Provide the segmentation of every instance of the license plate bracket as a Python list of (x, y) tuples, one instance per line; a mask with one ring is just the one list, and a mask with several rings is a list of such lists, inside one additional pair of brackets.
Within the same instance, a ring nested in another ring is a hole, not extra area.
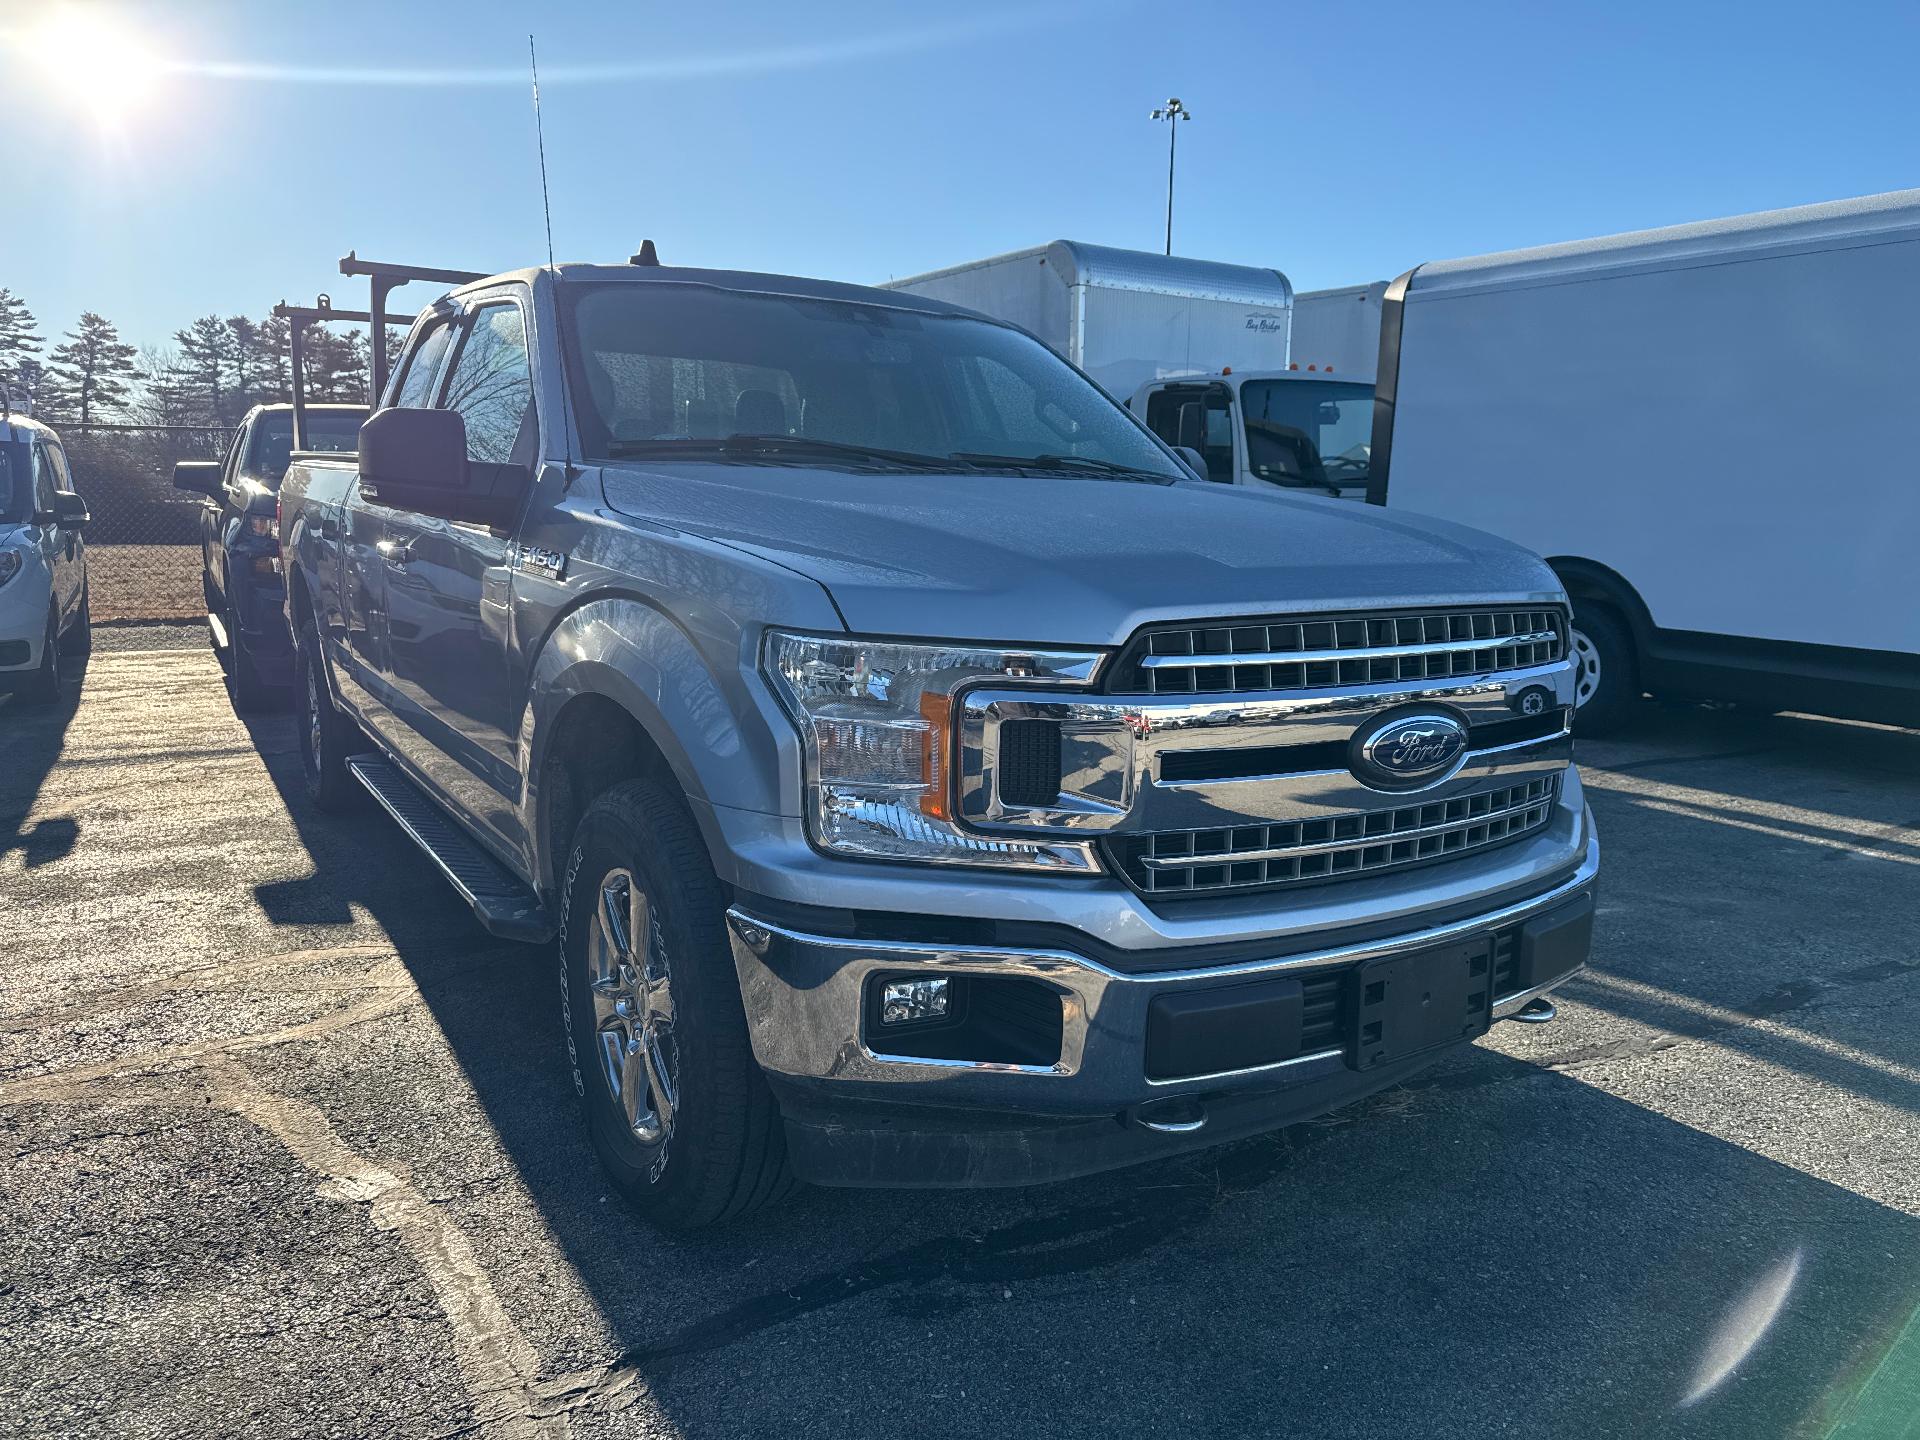
[(1490, 1027), (1493, 998), (1493, 936), (1486, 935), (1405, 955), (1379, 958), (1359, 965), (1350, 980), (1351, 1066), (1360, 1071), (1481, 1035)]

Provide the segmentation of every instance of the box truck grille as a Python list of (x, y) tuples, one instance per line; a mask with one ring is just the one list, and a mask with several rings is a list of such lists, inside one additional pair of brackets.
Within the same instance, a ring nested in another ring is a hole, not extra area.
[(1331, 881), (1403, 868), (1501, 845), (1543, 828), (1549, 821), (1559, 787), (1558, 774), (1426, 802), (1318, 819), (1121, 837), (1108, 843), (1117, 869), (1144, 894), (1180, 896), (1211, 895)]
[(1308, 690), (1393, 682), (1450, 679), (1556, 663), (1566, 654), (1564, 613), (1552, 608), (1487, 608), (1480, 609), (1294, 618), (1150, 627), (1134, 637), (1115, 672), (1114, 689), (1123, 693), (1172, 694)]

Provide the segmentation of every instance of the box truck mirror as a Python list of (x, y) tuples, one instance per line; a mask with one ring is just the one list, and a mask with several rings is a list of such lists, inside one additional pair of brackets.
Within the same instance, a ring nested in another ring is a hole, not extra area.
[(1188, 401), (1179, 405), (1176, 429), (1176, 443), (1178, 447), (1200, 450), (1204, 444), (1204, 407), (1201, 401)]

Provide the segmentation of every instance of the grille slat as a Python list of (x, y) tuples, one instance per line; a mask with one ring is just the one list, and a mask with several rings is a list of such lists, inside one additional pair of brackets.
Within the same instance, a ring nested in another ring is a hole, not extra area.
[(1144, 894), (1185, 896), (1267, 889), (1390, 870), (1499, 845), (1536, 831), (1548, 823), (1559, 788), (1559, 776), (1553, 775), (1437, 800), (1314, 820), (1159, 833), (1122, 839), (1114, 844), (1122, 873)]
[(1115, 669), (1121, 691), (1154, 694), (1245, 693), (1445, 679), (1552, 664), (1566, 656), (1565, 616), (1551, 607), (1479, 609), (1156, 627), (1134, 641), (1128, 660)]

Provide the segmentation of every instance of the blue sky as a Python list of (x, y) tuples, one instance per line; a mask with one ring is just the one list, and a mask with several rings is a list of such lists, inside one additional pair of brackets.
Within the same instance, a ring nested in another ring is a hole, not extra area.
[(1177, 93), (1196, 115), (1181, 131), (1175, 250), (1283, 269), (1300, 290), (1387, 277), (1421, 261), (1919, 185), (1913, 56), (1920, 51), (1920, 5), (1608, 4), (1002, 4), (582, 3), (99, 4), (114, 32), (160, 63), (147, 96), (110, 127), (99, 122), (85, 73), (50, 73), (32, 38), (53, 0), (0, 0), (0, 144), (9, 177), (0, 282), (25, 296), (50, 335), (92, 307), (144, 344), (209, 311), (262, 313), (277, 299), (365, 299), (334, 267), (343, 252), (484, 270), (544, 259), (531, 105), (522, 77), (529, 26), (541, 50), (556, 245), (561, 259), (619, 259), (651, 235), (667, 261), (874, 281), (1061, 237), (1154, 250), (1162, 239), (1166, 134), (1147, 111)]

